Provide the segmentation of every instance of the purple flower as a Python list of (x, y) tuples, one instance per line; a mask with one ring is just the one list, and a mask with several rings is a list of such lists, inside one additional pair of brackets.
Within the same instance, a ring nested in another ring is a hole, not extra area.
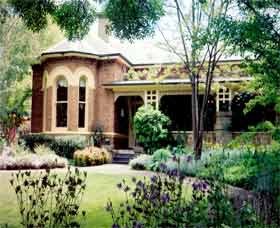
[(144, 183), (140, 180), (139, 180), (136, 185), (138, 187), (143, 188), (144, 187)]
[(143, 225), (139, 222), (137, 221), (133, 223), (133, 228), (143, 228)]
[(120, 228), (118, 224), (114, 224), (113, 223), (112, 228)]
[(191, 162), (192, 160), (192, 156), (190, 155), (188, 155), (186, 160), (188, 161), (186, 162)]
[(172, 171), (171, 169), (170, 176), (171, 176), (175, 177), (179, 175), (179, 171), (177, 169), (173, 169)]
[(194, 182), (192, 185), (194, 191), (203, 191), (203, 193), (206, 189), (207, 191), (208, 185), (206, 182), (202, 181), (197, 181), (199, 182)]
[(167, 167), (166, 164), (162, 163), (159, 165), (159, 169), (162, 171), (166, 171)]
[(202, 183), (202, 187), (205, 191), (208, 187), (208, 184), (205, 182)]
[(157, 177), (156, 176), (152, 176), (151, 178), (151, 182), (155, 183), (157, 181)]
[(163, 193), (161, 196), (161, 201), (164, 203), (168, 203), (170, 200), (169, 194), (167, 193)]

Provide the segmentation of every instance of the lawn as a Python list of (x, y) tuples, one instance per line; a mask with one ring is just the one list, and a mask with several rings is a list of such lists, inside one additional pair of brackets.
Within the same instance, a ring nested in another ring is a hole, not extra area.
[[(95, 227), (100, 228), (107, 227), (111, 227), (111, 220), (110, 215), (106, 212), (104, 208), (108, 198), (110, 198), (114, 202), (118, 202), (123, 199), (123, 194), (117, 189), (116, 184), (124, 178), (128, 180), (131, 180), (132, 175), (110, 175), (104, 174), (88, 173), (87, 186), (82, 205), (82, 209), (87, 211), (87, 216), (86, 221), (83, 225), (83, 227), (88, 227), (92, 228)], [(1, 185), (0, 192), (0, 224), (8, 224), (8, 227), (20, 227), (20, 220), (19, 213), (17, 207), (16, 201), (15, 194), (10, 186), (9, 182), (10, 178), (10, 173), (6, 172), (0, 172), (0, 181)]]

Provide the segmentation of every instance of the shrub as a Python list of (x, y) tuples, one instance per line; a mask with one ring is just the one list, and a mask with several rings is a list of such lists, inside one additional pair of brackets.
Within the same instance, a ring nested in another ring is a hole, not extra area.
[(0, 137), (0, 153), (1, 153), (5, 144), (5, 140), (4, 139)]
[(143, 106), (139, 108), (134, 117), (134, 130), (138, 141), (144, 148), (147, 153), (151, 154), (157, 149), (161, 148), (163, 141), (167, 140), (168, 134), (168, 130), (167, 128), (170, 123), (169, 118), (158, 110), (156, 110), (151, 106), (149, 105), (146, 107)]
[(23, 140), (25, 145), (33, 151), (37, 145), (43, 145), (47, 146), (57, 154), (57, 155), (71, 159), (73, 158), (73, 155), (76, 150), (80, 150), (85, 148), (87, 143), (86, 142), (86, 138), (83, 136), (68, 136), (52, 137), (45, 135), (42, 134), (38, 135), (27, 135), (22, 137)]
[(92, 140), (93, 146), (100, 147), (105, 144), (104, 127), (98, 124), (98, 125), (94, 127), (93, 131)]
[(147, 170), (149, 169), (152, 162), (152, 156), (150, 155), (142, 154), (135, 158), (131, 160), (130, 160), (129, 164), (132, 169), (139, 170)]
[[(192, 185), (191, 197), (187, 196), (185, 190), (184, 179), (176, 169), (170, 171), (166, 171), (166, 167), (161, 164), (161, 171), (167, 175), (153, 175), (150, 179), (138, 180), (132, 177), (133, 187), (129, 186), (124, 180), (116, 186), (125, 193), (126, 199), (116, 208), (110, 200), (107, 204), (106, 209), (110, 214), (112, 218), (113, 227), (123, 228), (126, 227), (148, 227), (150, 228), (165, 227), (239, 227), (240, 224), (238, 212), (234, 211), (231, 203), (225, 191), (225, 185), (221, 182), (222, 178), (220, 178), (219, 173), (213, 174), (212, 179), (207, 182), (197, 180)], [(250, 219), (248, 214), (246, 225), (249, 227), (255, 227), (255, 221)]]
[(60, 157), (54, 154), (37, 155), (35, 154), (24, 154), (13, 157), (7, 156), (9, 157), (0, 157), (0, 170), (10, 170), (31, 169), (44, 169), (49, 168), (47, 169), (58, 168), (62, 168), (66, 167), (68, 163), (66, 159)]
[[(25, 227), (81, 227), (78, 218), (81, 200), (86, 186), (86, 173), (81, 173), (77, 168), (74, 172), (69, 169), (67, 173), (64, 177), (58, 176), (58, 175), (47, 170), (38, 174), (33, 174), (29, 171), (25, 172), (19, 172), (15, 174), (12, 174), (12, 178), (10, 182), (16, 194), (21, 218), (21, 224)], [(85, 211), (81, 213), (85, 216)]]
[(74, 159), (75, 165), (80, 166), (90, 166), (99, 165), (111, 162), (111, 156), (109, 152), (104, 148), (92, 147), (88, 147), (82, 150), (79, 150), (74, 153)]
[(152, 162), (150, 166), (151, 169), (156, 171), (157, 170), (159, 169), (159, 165), (163, 163), (166, 163), (172, 156), (171, 152), (167, 149), (159, 149), (157, 150), (156, 150), (152, 156)]
[(249, 126), (249, 130), (253, 132), (267, 132), (272, 131), (276, 128), (275, 127), (270, 121), (265, 121), (260, 123), (259, 123), (255, 126)]
[(48, 155), (55, 154), (55, 152), (48, 147), (44, 145), (37, 145), (34, 149), (34, 153), (38, 155)]
[(53, 138), (49, 136), (42, 134), (28, 134), (30, 135), (25, 135), (21, 136), (20, 140), (24, 142), (22, 143), (31, 150), (33, 151), (37, 144), (38, 145), (45, 145), (49, 146), (53, 140)]

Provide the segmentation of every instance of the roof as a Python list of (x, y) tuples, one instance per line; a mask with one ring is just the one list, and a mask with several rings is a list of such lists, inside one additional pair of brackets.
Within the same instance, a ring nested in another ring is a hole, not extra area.
[[(115, 58), (119, 57), (127, 63), (128, 65), (136, 67), (138, 66), (168, 64), (180, 63), (181, 61), (178, 56), (165, 49), (162, 48), (163, 45), (159, 46), (159, 42), (164, 43), (163, 39), (158, 37), (140, 40), (132, 42), (120, 40), (113, 36), (108, 37), (108, 41), (104, 41), (99, 34), (100, 34), (98, 27), (99, 23), (102, 23), (102, 20), (98, 21), (92, 25), (92, 28), (88, 35), (82, 40), (70, 41), (66, 39), (51, 47), (42, 53), (42, 57), (47, 58), (53, 56), (74, 56), (79, 55), (91, 56), (94, 58), (99, 58), (103, 59), (109, 57)], [(240, 61), (241, 58), (238, 56), (224, 56), (220, 61)]]
[[(165, 85), (184, 84), (189, 84), (191, 83), (189, 79), (166, 79), (164, 80), (159, 81), (153, 80), (137, 80), (117, 81), (113, 81), (109, 83), (103, 84), (103, 86), (110, 88), (110, 87), (121, 86), (125, 86), (144, 85), (153, 85), (158, 84)], [(217, 78), (213, 78), (213, 82), (233, 82), (248, 81), (252, 80), (252, 77), (240, 77), (238, 78), (234, 77), (228, 78), (230, 77), (221, 77)], [(205, 82), (205, 80), (201, 80), (201, 82)]]
[(57, 54), (73, 53), (73, 55), (78, 54), (82, 54), (91, 55), (99, 57), (114, 56), (118, 56), (122, 58), (131, 65), (161, 64), (170, 63), (174, 63), (179, 62), (178, 58), (170, 53), (156, 46), (153, 41), (149, 40), (145, 40), (137, 41), (133, 43), (126, 41), (121, 41), (115, 38), (111, 38), (107, 43), (96, 35), (98, 34), (91, 31), (83, 40), (70, 41), (66, 39), (62, 41), (43, 52), (42, 51), (42, 56)]

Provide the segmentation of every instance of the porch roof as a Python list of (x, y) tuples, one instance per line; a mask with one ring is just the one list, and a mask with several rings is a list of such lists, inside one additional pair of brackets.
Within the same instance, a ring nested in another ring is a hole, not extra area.
[[(110, 88), (132, 86), (143, 86), (148, 85), (146, 86), (153, 85), (176, 85), (191, 84), (190, 79), (167, 79), (163, 80), (131, 80), (113, 81), (108, 83), (104, 83), (103, 86), (106, 88)], [(218, 78), (213, 78), (213, 82), (223, 83), (228, 82), (237, 82), (248, 81), (252, 80), (252, 77), (216, 77)], [(203, 83), (205, 82), (205, 79), (201, 79), (200, 82)]]

